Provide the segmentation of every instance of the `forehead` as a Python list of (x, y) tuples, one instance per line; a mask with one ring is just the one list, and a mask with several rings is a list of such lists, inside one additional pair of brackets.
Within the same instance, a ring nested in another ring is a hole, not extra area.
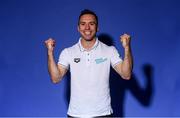
[(80, 17), (80, 22), (85, 21), (96, 21), (96, 19), (94, 15), (90, 14), (85, 14)]

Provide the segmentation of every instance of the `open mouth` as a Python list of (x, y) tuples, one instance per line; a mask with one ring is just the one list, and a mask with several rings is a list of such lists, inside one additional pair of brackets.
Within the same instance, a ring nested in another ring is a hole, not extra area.
[(86, 35), (90, 35), (92, 33), (89, 31), (85, 31), (84, 34)]

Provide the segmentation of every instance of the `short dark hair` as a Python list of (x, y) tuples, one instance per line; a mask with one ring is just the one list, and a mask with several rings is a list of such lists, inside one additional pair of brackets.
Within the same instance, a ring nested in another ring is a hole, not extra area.
[(91, 10), (87, 9), (83, 9), (85, 10), (82, 10), (79, 16), (78, 23), (79, 26), (81, 16), (85, 15), (86, 14), (90, 14), (94, 16), (95, 16), (95, 18), (98, 26), (98, 18), (96, 14), (96, 13)]

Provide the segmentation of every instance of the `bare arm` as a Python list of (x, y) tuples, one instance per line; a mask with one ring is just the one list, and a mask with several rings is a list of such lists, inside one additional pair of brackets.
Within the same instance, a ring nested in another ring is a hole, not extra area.
[(54, 59), (54, 55), (53, 52), (55, 44), (55, 41), (53, 39), (49, 38), (49, 39), (45, 41), (45, 44), (47, 48), (48, 62), (48, 69), (51, 79), (53, 83), (57, 83), (60, 82), (60, 81), (66, 73), (67, 71), (67, 69), (63, 68), (62, 65), (59, 64), (57, 65)]
[(125, 34), (121, 36), (121, 41), (124, 48), (125, 53), (124, 53), (125, 55), (122, 63), (117, 64), (114, 68), (119, 75), (124, 79), (128, 80), (132, 77), (131, 76), (133, 65), (133, 60), (131, 51), (130, 42), (130, 36), (126, 34)]

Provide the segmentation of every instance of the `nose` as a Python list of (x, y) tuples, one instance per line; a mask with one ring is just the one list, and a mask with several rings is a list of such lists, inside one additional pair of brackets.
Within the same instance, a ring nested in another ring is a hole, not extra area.
[(90, 28), (89, 24), (86, 24), (85, 28), (86, 30), (90, 29)]

